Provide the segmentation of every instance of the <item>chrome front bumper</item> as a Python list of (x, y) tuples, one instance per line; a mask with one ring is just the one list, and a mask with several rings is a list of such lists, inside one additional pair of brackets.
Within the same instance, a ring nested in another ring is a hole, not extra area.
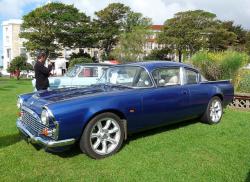
[(42, 145), (48, 148), (59, 147), (61, 147), (71, 145), (75, 143), (75, 139), (74, 138), (62, 140), (54, 141), (56, 140), (46, 140), (41, 137), (37, 136), (34, 136), (31, 132), (30, 133), (18, 118), (17, 123), (17, 127), (26, 137), (27, 135), (28, 140), (30, 143)]

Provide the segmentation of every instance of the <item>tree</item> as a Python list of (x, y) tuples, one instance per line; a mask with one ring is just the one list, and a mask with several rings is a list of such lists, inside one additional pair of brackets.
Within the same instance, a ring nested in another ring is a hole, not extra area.
[[(181, 61), (183, 52), (187, 51), (191, 55), (203, 48), (209, 47), (209, 41), (208, 43), (209, 38), (219, 34), (224, 36), (224, 38), (230, 38), (228, 31), (221, 28), (220, 23), (216, 18), (215, 14), (201, 10), (196, 10), (194, 11), (189, 11), (176, 13), (173, 18), (169, 19), (165, 21), (164, 26), (163, 32), (159, 36), (159, 42), (165, 44), (171, 48), (177, 50), (180, 63)], [(220, 31), (215, 31), (218, 27), (220, 25)], [(228, 35), (221, 34), (223, 33), (228, 34)], [(233, 42), (231, 41), (225, 41), (228, 42)]]
[(27, 58), (23, 56), (18, 56), (16, 57), (12, 60), (9, 69), (8, 67), (8, 72), (13, 73), (15, 73), (16, 76), (19, 81), (20, 75), (20, 71), (23, 70), (29, 70), (34, 68), (29, 64), (27, 62)]
[(130, 8), (120, 3), (112, 3), (102, 10), (94, 13), (98, 17), (94, 21), (97, 33), (100, 38), (100, 46), (104, 51), (107, 57), (108, 57), (111, 51), (118, 41), (118, 36), (123, 32), (122, 28), (124, 24), (125, 17), (126, 17), (130, 10)]
[(129, 11), (125, 20), (124, 19), (123, 28), (124, 31), (122, 32), (131, 32), (133, 31), (135, 27), (139, 27), (147, 29), (148, 28), (152, 25), (152, 20), (149, 18), (145, 17), (144, 18), (142, 14), (137, 12)]
[(247, 53), (250, 54), (250, 31), (248, 31), (246, 35), (246, 45), (245, 43)]
[(219, 25), (215, 27), (217, 27), (218, 28), (212, 27), (210, 30), (209, 28), (209, 32), (207, 36), (208, 42), (208, 47), (210, 51), (217, 51), (226, 50), (230, 47), (234, 46), (236, 43), (237, 39), (237, 35), (233, 32), (228, 31), (225, 29), (220, 25)]
[(37, 8), (29, 13), (23, 17), (22, 31), (19, 36), (26, 39), (26, 41), (24, 44), (28, 51), (34, 52), (37, 50), (45, 50), (49, 53), (51, 58), (55, 58), (59, 55), (58, 51), (59, 51), (64, 47), (70, 47), (70, 48), (87, 46), (94, 41), (89, 33), (90, 29), (90, 18), (83, 13), (79, 13), (81, 12), (72, 5), (66, 5), (62, 3), (53, 2), (41, 7)]
[(150, 30), (142, 27), (134, 27), (132, 31), (130, 32), (126, 32), (122, 33), (119, 37), (119, 41), (117, 45), (112, 52), (112, 56), (123, 62), (136, 61), (142, 59), (144, 52), (143, 47), (145, 44), (149, 35), (150, 35)]
[(247, 31), (245, 30), (244, 29), (241, 25), (234, 25), (234, 22), (232, 21), (225, 21), (223, 22), (222, 23), (222, 27), (226, 29), (227, 31), (232, 32), (237, 36), (237, 45), (240, 46), (244, 45), (246, 42), (246, 37)]
[(169, 58), (169, 54), (173, 53), (172, 52), (171, 49), (167, 48), (162, 48), (164, 49), (158, 49), (152, 50), (152, 51), (148, 56), (144, 57), (144, 60), (169, 60), (169, 61), (173, 59), (170, 56)]
[(90, 54), (89, 54), (83, 51), (85, 50), (81, 49), (80, 49), (78, 53), (74, 53), (74, 51), (70, 56), (70, 61), (71, 59), (80, 58), (84, 58), (82, 57), (86, 58), (90, 58), (91, 60), (91, 58)]

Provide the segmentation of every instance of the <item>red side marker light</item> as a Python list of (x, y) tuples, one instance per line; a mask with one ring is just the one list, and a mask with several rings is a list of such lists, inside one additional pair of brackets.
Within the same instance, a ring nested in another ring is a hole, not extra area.
[(129, 111), (130, 113), (134, 113), (135, 111), (135, 109), (130, 109)]

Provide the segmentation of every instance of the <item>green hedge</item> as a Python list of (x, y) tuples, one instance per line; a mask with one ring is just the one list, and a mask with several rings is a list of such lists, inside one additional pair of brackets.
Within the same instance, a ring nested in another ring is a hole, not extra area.
[(216, 52), (210, 52), (202, 51), (204, 52), (199, 52), (192, 56), (191, 61), (194, 66), (199, 68), (203, 75), (209, 80), (218, 80), (229, 79), (233, 79), (233, 83), (234, 82), (237, 76), (239, 69), (246, 65), (249, 61), (249, 57), (246, 53), (242, 53), (234, 51)]
[(82, 58), (75, 58), (71, 59), (69, 63), (69, 67), (72, 67), (76, 64), (89, 63), (93, 63), (93, 60), (91, 58), (87, 58), (86, 57)]

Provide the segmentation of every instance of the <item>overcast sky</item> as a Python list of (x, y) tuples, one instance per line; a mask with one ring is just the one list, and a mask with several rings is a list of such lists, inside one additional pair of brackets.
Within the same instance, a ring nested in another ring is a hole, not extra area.
[[(135, 11), (140, 12), (145, 16), (152, 18), (154, 24), (163, 24), (166, 19), (172, 18), (175, 13), (182, 11), (200, 9), (212, 12), (216, 14), (218, 19), (225, 20), (233, 20), (237, 24), (242, 25), (246, 29), (250, 29), (250, 0), (217, 0), (219, 1), (211, 0), (57, 0), (57, 1), (69, 4), (74, 4), (76, 8), (77, 8), (84, 12), (89, 16), (93, 16), (95, 11), (99, 11), (105, 7), (110, 3), (116, 2), (120, 2), (129, 6)], [(44, 0), (0, 0), (0, 22), (9, 19), (17, 18), (21, 19), (22, 15), (26, 14), (37, 7), (52, 1)], [(0, 55), (2, 55), (2, 26), (0, 32)]]

